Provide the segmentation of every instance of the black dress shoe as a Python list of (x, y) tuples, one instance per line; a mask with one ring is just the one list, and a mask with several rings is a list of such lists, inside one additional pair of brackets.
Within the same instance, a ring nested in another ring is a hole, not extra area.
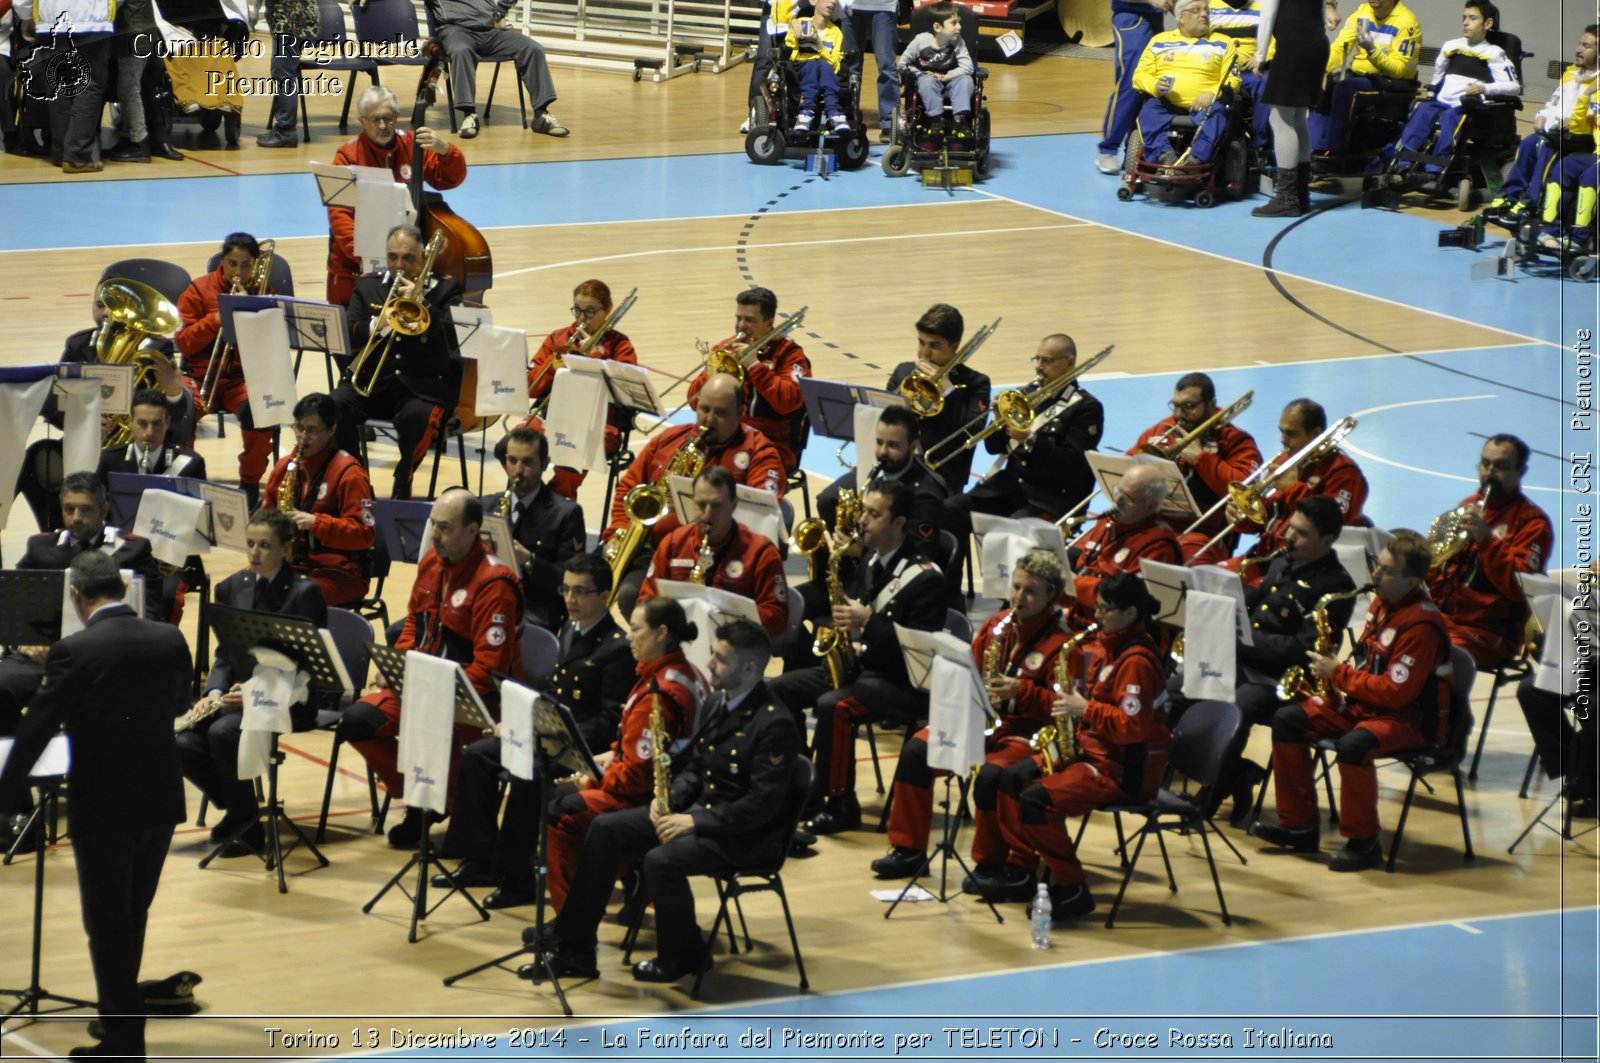
[(962, 880), (962, 893), (982, 896), (987, 889), (993, 889), (1004, 876), (1004, 865), (979, 864)]
[(790, 844), (790, 856), (813, 855), (812, 850), (816, 843), (817, 836), (803, 829), (797, 829)]
[(542, 947), (546, 951), (554, 952), (559, 950), (562, 941), (557, 933), (554, 922), (547, 922), (542, 927), (534, 926), (524, 927), (521, 933), (523, 944), (531, 948), (537, 948)]
[(829, 835), (855, 829), (860, 826), (861, 818), (860, 806), (856, 798), (852, 795), (842, 798), (830, 800), (823, 810), (804, 825), (806, 829), (815, 835)]
[(1052, 905), (1051, 920), (1058, 920), (1079, 917), (1090, 913), (1096, 908), (1096, 902), (1086, 885), (1081, 883), (1064, 886), (1049, 886), (1049, 894)]
[(485, 909), (496, 910), (533, 904), (538, 898), (533, 890), (515, 890), (503, 886), (496, 889), (486, 896), (480, 903)]
[(298, 144), (298, 136), (293, 133), (284, 133), (272, 130), (257, 137), (256, 142), (258, 146), (266, 148), (295, 148)]
[(469, 859), (461, 862), (452, 875), (440, 873), (433, 876), (430, 883), (436, 888), (478, 888), (494, 886), (500, 882), (500, 876), (492, 871), (488, 864), (475, 860)]
[(1382, 864), (1383, 854), (1379, 839), (1375, 836), (1367, 839), (1351, 839), (1340, 849), (1333, 854), (1328, 865), (1330, 871), (1341, 872), (1351, 872), (1365, 870)]
[(909, 847), (895, 846), (885, 855), (871, 862), (870, 868), (878, 877), (887, 879), (906, 878), (918, 873), (927, 864), (927, 855), (921, 850)]
[(415, 809), (408, 809), (402, 821), (387, 832), (387, 840), (390, 847), (401, 849), (414, 849), (420, 844), (423, 832), (428, 825), (442, 821), (445, 817), (431, 810)]
[(663, 983), (676, 982), (688, 975), (698, 975), (709, 971), (713, 965), (713, 960), (710, 950), (705, 950), (697, 962), (683, 963), (658, 957), (641, 961), (632, 966), (632, 976), (637, 981), (652, 983)]
[(152, 156), (171, 161), (183, 161), (185, 156), (169, 144), (163, 143), (154, 145), (151, 150)]
[(1270, 845), (1301, 853), (1317, 853), (1320, 849), (1320, 832), (1318, 827), (1296, 828), (1257, 823), (1251, 833)]
[[(551, 953), (546, 956), (550, 974), (558, 978), (568, 978), (591, 979), (600, 977), (594, 951), (569, 950)], [(536, 961), (518, 967), (517, 976), (526, 980), (539, 981), (546, 977), (546, 968)]]
[(146, 140), (138, 142), (120, 141), (110, 149), (104, 153), (103, 158), (113, 161), (137, 163), (149, 163), (151, 159), (150, 143)]

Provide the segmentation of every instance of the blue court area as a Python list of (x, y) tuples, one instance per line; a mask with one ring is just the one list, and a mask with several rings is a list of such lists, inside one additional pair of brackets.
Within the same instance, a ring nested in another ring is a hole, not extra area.
[[(579, 1059), (702, 1058), (882, 1060), (887, 1059), (1078, 1059), (1111, 1057), (1158, 1059), (1565, 1060), (1596, 1059), (1596, 912), (1592, 909), (1309, 937), (1080, 964), (1071, 962), (1073, 931), (1054, 935), (1061, 964), (970, 978), (953, 977), (886, 989), (778, 1000), (753, 1008), (586, 1022), (560, 1031), (545, 1029), (535, 1051), (499, 1045), (465, 1052), (415, 1051), (380, 1057), (409, 1060), (557, 1057)], [(1017, 948), (1028, 948), (1019, 929)]]

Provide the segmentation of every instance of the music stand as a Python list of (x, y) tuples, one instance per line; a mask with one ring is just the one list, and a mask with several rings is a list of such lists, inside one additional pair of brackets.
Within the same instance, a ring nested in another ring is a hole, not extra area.
[(61, 638), (62, 618), (62, 570), (2, 570), (0, 574), (0, 646), (51, 646)]
[(421, 500), (380, 499), (373, 501), (374, 522), (391, 561), (416, 564), (427, 545), (425, 530), (431, 509), (431, 503)]
[[(0, 989), (0, 995), (17, 996), (17, 1003), (4, 1012), (4, 1019), (23, 1013), (35, 1016), (96, 1006), (95, 1002), (48, 992), (40, 983), (42, 956), (42, 917), (45, 863), (50, 843), (45, 836), (46, 824), (55, 820), (59, 801), (59, 788), (69, 766), (70, 752), (67, 736), (61, 734), (53, 737), (30, 771), (30, 781), (39, 789), (41, 799), (29, 815), (19, 835), (19, 842), (37, 834), (37, 851), (34, 878), (30, 972), (30, 983), (21, 989)], [(14, 747), (13, 739), (0, 739), (0, 768), (4, 765)], [(41, 1002), (52, 1002), (62, 1006), (40, 1009)]]
[[(968, 810), (968, 795), (971, 783), (970, 774), (947, 771), (944, 779), (945, 793), (941, 804), (945, 817), (940, 839), (933, 850), (924, 856), (921, 864), (901, 892), (885, 912), (885, 919), (890, 918), (900, 903), (906, 899), (923, 875), (930, 875), (935, 858), (940, 861), (939, 892), (933, 896), (940, 904), (947, 904), (955, 895), (948, 891), (948, 861), (953, 858), (966, 876), (974, 874), (955, 846), (963, 816)], [(971, 675), (975, 688), (969, 692), (973, 699), (984, 696), (970, 646), (947, 632), (927, 632), (915, 630), (896, 624), (895, 629), (912, 687), (932, 692), (934, 684), (934, 660), (941, 658), (956, 664)], [(993, 901), (980, 893), (981, 898), (1001, 925), (1005, 922)], [(952, 806), (950, 789), (954, 783), (958, 788), (958, 799)], [(934, 736), (930, 729), (930, 751)], [(974, 705), (982, 716), (982, 706)]]
[[(339, 696), (353, 686), (329, 634), (303, 618), (253, 611), (217, 604), (209, 610), (208, 621), (217, 634), (219, 646), (230, 659), (237, 675), (255, 668), (254, 649), (262, 645), (281, 651), (310, 673), (310, 696), (331, 693)], [(322, 868), (330, 862), (298, 825), (286, 814), (278, 792), (278, 767), (286, 759), (278, 747), (278, 735), (274, 731), (269, 754), (267, 803), (252, 820), (242, 823), (231, 835), (214, 846), (198, 865), (203, 870), (230, 844), (240, 839), (252, 827), (260, 823), (265, 829), (269, 849), (261, 855), (268, 871), (276, 871), (279, 893), (287, 893), (283, 858), (303, 844)], [(292, 831), (296, 839), (287, 849), (282, 848), (279, 821)]]
[(282, 295), (231, 295), (224, 293), (219, 298), (219, 314), (224, 342), (237, 345), (233, 314), (275, 308), (283, 310), (289, 347), (297, 352), (292, 369), (297, 379), (305, 351), (324, 353), (329, 391), (334, 387), (333, 365), (343, 358), (348, 359), (351, 353), (345, 307), (323, 301)]
[[(556, 768), (600, 778), (600, 774), (570, 708), (548, 694), (539, 692), (496, 674), (502, 696), (502, 711), (509, 732), (514, 732), (514, 702), (519, 698), (532, 701), (532, 740), (525, 743), (529, 748), (522, 754), (540, 788), (539, 868), (548, 868), (549, 806), (554, 799), (553, 780)], [(573, 1013), (559, 979), (551, 968), (549, 950), (545, 948), (543, 932), (546, 922), (546, 875), (540, 875), (536, 888), (536, 915), (531, 941), (525, 933), (523, 947), (443, 979), (446, 987), (493, 966), (521, 977), (521, 971), (532, 968), (534, 982), (548, 979), (567, 1017)], [(508, 753), (502, 744), (502, 756), (513, 775), (522, 777), (510, 761), (518, 758), (520, 751)], [(515, 970), (506, 966), (507, 960), (531, 954), (533, 959)], [(520, 737), (508, 732), (502, 743), (519, 744)]]
[[(445, 868), (432, 847), (431, 833), (424, 821), (419, 845), (406, 864), (396, 872), (361, 910), (368, 914), (390, 890), (396, 887), (413, 901), (408, 938), (409, 944), (417, 941), (417, 925), (458, 891), (485, 922), (491, 917), (467, 889), (457, 884), (452, 872)], [(482, 728), (486, 734), (493, 734), (497, 726), (459, 665), (455, 663), (455, 719), (457, 723), (468, 723)], [(372, 661), (397, 697), (402, 696), (405, 680), (405, 660), (407, 651), (371, 642), (368, 647)], [(427, 895), (428, 884), (434, 870), (453, 884), (430, 908)], [(412, 868), (416, 868), (416, 884), (413, 892), (408, 892), (402, 881)]]

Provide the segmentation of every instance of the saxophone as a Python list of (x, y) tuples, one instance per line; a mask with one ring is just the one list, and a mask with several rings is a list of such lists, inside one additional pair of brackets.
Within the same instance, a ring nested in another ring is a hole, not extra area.
[[(1375, 584), (1369, 583), (1348, 592), (1334, 592), (1320, 597), (1314, 607), (1314, 618), (1318, 634), (1314, 651), (1321, 656), (1333, 656), (1338, 650), (1343, 631), (1334, 631), (1329, 614), (1329, 608), (1333, 602), (1357, 597), (1372, 590)], [(1286, 702), (1297, 702), (1312, 696), (1329, 698), (1333, 691), (1328, 681), (1315, 675), (1307, 665), (1293, 665), (1284, 674), (1276, 688), (1277, 697)]]
[(704, 443), (710, 427), (701, 427), (693, 437), (687, 438), (665, 467), (658, 481), (652, 484), (640, 484), (629, 491), (622, 502), (629, 523), (606, 544), (602, 555), (612, 572), (612, 588), (607, 601), (608, 609), (615, 603), (619, 593), (623, 575), (629, 568), (632, 558), (644, 541), (650, 528), (669, 512), (671, 508), (669, 478), (676, 475), (692, 478), (698, 475), (705, 463)]
[(294, 452), (290, 455), (283, 478), (279, 484), (277, 496), (277, 509), (287, 516), (297, 508), (296, 484), (300, 451), (298, 445)]
[[(1047, 724), (1036, 732), (1030, 741), (1030, 749), (1041, 755), (1045, 774), (1052, 774), (1069, 766), (1081, 757), (1077, 739), (1078, 720), (1070, 716), (1058, 723)], [(1099, 631), (1099, 623), (1092, 623), (1080, 633), (1071, 637), (1056, 653), (1054, 690), (1059, 694), (1072, 687), (1069, 665), (1071, 652)]]
[(670, 738), (663, 724), (660, 695), (652, 693), (649, 718), (649, 728), (651, 736), (654, 802), (661, 815), (670, 814)]
[[(855, 672), (855, 649), (847, 631), (830, 626), (817, 626), (812, 653), (821, 659), (834, 689), (840, 689), (849, 683)], [(830, 606), (844, 605), (847, 600), (839, 570), (847, 548), (861, 539), (859, 531), (843, 549), (833, 551), (829, 556), (827, 570), (827, 586)]]
[(700, 524), (700, 544), (696, 559), (688, 576), (688, 581), (703, 586), (707, 584), (715, 561), (715, 556), (710, 540), (710, 524)]
[[(990, 681), (1004, 677), (1005, 664), (1002, 658), (1002, 644), (1005, 633), (1013, 618), (1015, 611), (1014, 607), (996, 625), (991, 634), (983, 655), (982, 666), (982, 676), (986, 686)], [(991, 722), (985, 731), (985, 738), (993, 737), (1003, 725), (1003, 718), (994, 705), (986, 699), (984, 705)]]
[(139, 473), (149, 475), (153, 467), (153, 449), (147, 441), (138, 446), (140, 455), (138, 463)]

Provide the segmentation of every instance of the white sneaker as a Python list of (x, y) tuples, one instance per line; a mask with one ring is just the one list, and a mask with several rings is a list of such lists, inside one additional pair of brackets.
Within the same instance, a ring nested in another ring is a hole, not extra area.
[(751, 126), (755, 118), (755, 111), (753, 106), (742, 123), (739, 130), (740, 134), (748, 134)]
[(810, 131), (814, 118), (813, 114), (809, 112), (802, 112), (798, 116), (794, 125), (795, 131), (802, 132)]
[(1097, 157), (1095, 164), (1099, 172), (1110, 175), (1119, 174), (1122, 170), (1122, 164), (1120, 159), (1116, 154), (1100, 153)]
[(463, 117), (460, 124), (459, 135), (464, 139), (474, 139), (479, 133), (479, 117), (475, 114), (468, 114)]
[(842, 114), (830, 115), (828, 120), (834, 133), (841, 133), (848, 132), (850, 127), (848, 118)]

